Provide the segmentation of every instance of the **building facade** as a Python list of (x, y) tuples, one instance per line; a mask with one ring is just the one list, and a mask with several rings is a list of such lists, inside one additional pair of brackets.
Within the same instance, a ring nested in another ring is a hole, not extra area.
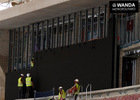
[[(26, 74), (30, 72), (34, 80), (36, 90), (42, 92), (49, 90), (54, 87), (57, 89), (60, 84), (63, 85), (64, 89), (68, 89), (69, 87), (73, 85), (73, 81), (76, 77), (80, 79), (80, 83), (84, 88), (89, 83), (93, 84), (94, 90), (104, 89), (136, 85), (140, 83), (139, 70), (139, 54), (140, 50), (139, 45), (140, 33), (140, 19), (139, 21), (140, 16), (139, 12), (137, 13), (124, 13), (116, 14), (109, 12), (109, 1), (101, 0), (97, 2), (96, 0), (87, 0), (89, 1), (81, 0), (55, 0), (51, 0), (46, 2), (46, 0), (38, 1), (40, 0), (33, 0), (27, 3), (16, 6), (0, 12), (0, 30), (5, 29), (0, 34), (8, 34), (7, 39), (9, 43), (9, 52), (4, 59), (0, 64), (1, 68), (5, 68), (4, 75), (0, 75), (4, 77), (6, 72), (6, 86), (5, 100), (12, 100), (17, 98), (17, 93), (12, 91), (18, 91), (17, 86), (17, 80), (21, 73)], [(34, 57), (34, 67), (31, 66), (31, 61)], [(5, 49), (2, 50), (8, 50), (7, 48)], [(55, 91), (57, 94), (57, 90)]]

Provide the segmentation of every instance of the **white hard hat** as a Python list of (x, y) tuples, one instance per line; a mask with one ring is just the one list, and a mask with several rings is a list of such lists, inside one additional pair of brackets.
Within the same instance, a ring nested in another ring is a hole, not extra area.
[(75, 79), (75, 82), (79, 82), (79, 80), (77, 79)]
[(30, 73), (27, 73), (27, 77), (31, 76), (30, 75)]
[(21, 76), (24, 76), (24, 74), (21, 74)]
[(62, 89), (64, 87), (60, 86), (59, 89)]

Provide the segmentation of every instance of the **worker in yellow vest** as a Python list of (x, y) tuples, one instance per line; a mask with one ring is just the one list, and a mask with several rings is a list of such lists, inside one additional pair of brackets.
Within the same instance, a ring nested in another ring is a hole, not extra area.
[(62, 86), (60, 86), (59, 89), (59, 96), (58, 100), (65, 100), (66, 98), (66, 92), (64, 91)]
[(34, 85), (32, 79), (32, 77), (30, 77), (30, 73), (27, 73), (26, 82), (26, 98), (30, 98), (33, 97), (33, 91)]
[(79, 83), (79, 80), (77, 79), (74, 80), (75, 83), (73, 87), (72, 88), (74, 91), (74, 95), (73, 96), (74, 100), (76, 100), (78, 95), (80, 91), (80, 87), (78, 83)]
[(19, 79), (18, 77), (18, 97), (19, 99), (23, 98), (24, 94), (23, 93), (23, 80), (24, 74), (21, 74)]
[(31, 61), (31, 67), (34, 67), (34, 58), (32, 58)]

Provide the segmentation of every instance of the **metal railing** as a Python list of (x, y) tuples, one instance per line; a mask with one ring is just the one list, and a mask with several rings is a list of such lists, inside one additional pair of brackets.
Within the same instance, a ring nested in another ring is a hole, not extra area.
[(89, 99), (95, 100), (93, 99), (98, 100), (102, 98), (102, 99), (105, 98), (103, 99), (108, 98), (115, 97), (119, 96), (117, 97), (128, 95), (136, 94), (140, 94), (140, 85), (135, 85), (137, 86), (133, 86), (118, 88), (110, 89), (100, 90), (88, 92), (84, 92), (79, 94), (79, 95), (83, 95), (83, 97), (87, 100), (88, 100), (87, 95), (91, 95), (91, 97)]
[[(90, 93), (92, 90), (92, 85), (90, 84), (88, 84), (86, 88), (86, 100), (88, 99), (87, 96), (88, 88), (90, 88)], [(90, 94), (90, 100), (91, 98), (91, 92)]]
[[(102, 100), (106, 99), (107, 100), (107, 98), (117, 97), (121, 97), (126, 96), (139, 94), (140, 96), (140, 85), (137, 85), (135, 86), (124, 87), (120, 88), (108, 89), (93, 91), (85, 92), (81, 92), (80, 91), (79, 96), (81, 95), (84, 97), (82, 98), (78, 98), (78, 100), (90, 100), (88, 99), (93, 100)], [(55, 95), (54, 98), (56, 100), (58, 99), (58, 95)], [(91, 95), (91, 97), (87, 98), (86, 99), (87, 96), (85, 95)], [(70, 98), (68, 97), (72, 97), (74, 96), (69, 96), (65, 99), (67, 100)], [(47, 100), (45, 99), (41, 99), (41, 98), (38, 100)], [(35, 99), (31, 99), (29, 100), (33, 100)], [(123, 99), (118, 99), (121, 100)], [(130, 100), (132, 100), (131, 98)]]

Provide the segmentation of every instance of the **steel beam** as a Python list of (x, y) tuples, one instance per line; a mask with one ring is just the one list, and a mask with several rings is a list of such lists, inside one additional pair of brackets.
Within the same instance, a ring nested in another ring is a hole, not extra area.
[(35, 43), (34, 39), (34, 35), (35, 37), (34, 32), (34, 24), (32, 24), (32, 25), (31, 38), (31, 59), (34, 55), (34, 48), (35, 44), (34, 41)]
[(43, 50), (43, 46), (44, 36), (44, 22), (42, 22), (41, 29), (41, 40), (40, 43), (41, 41), (40, 47), (41, 52)]
[(94, 8), (92, 8), (91, 15), (91, 39), (93, 39), (94, 29)]
[(20, 40), (20, 28), (18, 28), (17, 37), (17, 71), (19, 68), (19, 48), (20, 44), (19, 46)]
[(26, 62), (26, 70), (28, 67), (28, 54), (29, 42), (29, 28), (30, 26), (28, 24), (27, 29), (27, 42), (26, 47), (27, 45), (27, 49)]
[(15, 61), (15, 36), (16, 30), (14, 28), (13, 33), (13, 55), (12, 60), (13, 64), (12, 67), (12, 71), (14, 71)]
[(68, 18), (68, 47), (70, 44), (70, 21), (71, 15), (69, 13)]
[(86, 10), (85, 21), (85, 30), (84, 37), (84, 41), (87, 41), (88, 31), (88, 10)]
[(59, 16), (57, 19), (57, 34), (56, 32), (57, 36), (57, 47), (58, 49), (59, 40), (58, 42), (59, 38), (59, 30), (60, 32), (59, 27)]
[(21, 55), (21, 69), (23, 69), (23, 64), (24, 60), (23, 62), (24, 56), (24, 34), (25, 28), (23, 26), (22, 31), (22, 42)]
[(12, 47), (11, 49), (11, 41), (12, 43), (11, 39), (12, 34), (11, 36), (12, 33), (12, 30), (9, 30), (9, 51), (8, 64), (8, 72), (11, 72), (11, 51)]
[(46, 31), (46, 37), (45, 48), (47, 51), (48, 47), (48, 34), (49, 30), (48, 32), (49, 28), (49, 20), (47, 20)]
[(36, 37), (35, 48), (35, 52), (39, 51), (38, 50), (38, 39), (39, 29), (39, 25), (40, 24), (36, 23)]
[(83, 34), (82, 29), (83, 25), (82, 20), (82, 11), (80, 11), (80, 20), (79, 18), (80, 22), (79, 29), (80, 29), (79, 40), (79, 42), (82, 42), (82, 36), (83, 36), (82, 32)]
[(100, 26), (100, 7), (98, 7), (98, 15), (97, 20), (98, 18), (97, 23), (98, 23), (97, 26), (97, 38), (100, 38), (101, 37)]
[(65, 29), (65, 16), (63, 16), (62, 24), (63, 22), (62, 27), (62, 48), (64, 45), (64, 37), (65, 33), (64, 35)]
[(54, 41), (54, 19), (52, 19), (52, 23), (51, 32), (51, 49), (55, 48), (54, 47), (53, 43)]
[(107, 21), (106, 17), (107, 13), (106, 15), (107, 11), (106, 12), (107, 8), (107, 5), (105, 5), (104, 10), (104, 25), (103, 23), (104, 31), (103, 35), (104, 33), (103, 37), (104, 37), (108, 36), (106, 34), (107, 30), (106, 32), (107, 29), (106, 24), (106, 19)]
[(76, 13), (74, 13), (73, 16), (73, 37), (72, 41), (73, 39), (72, 43), (75, 44), (76, 42), (76, 35), (75, 33), (76, 29), (75, 31), (76, 27), (75, 29), (76, 25)]

